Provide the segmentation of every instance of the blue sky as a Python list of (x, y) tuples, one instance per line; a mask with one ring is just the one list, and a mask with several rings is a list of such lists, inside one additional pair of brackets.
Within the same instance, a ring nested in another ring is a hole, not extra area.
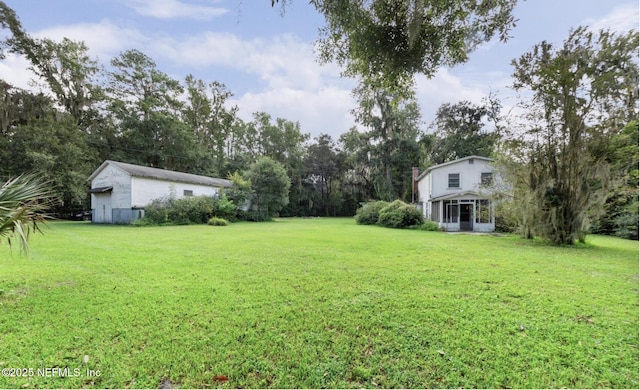
[[(224, 83), (234, 94), (232, 103), (238, 105), (242, 117), (249, 121), (254, 111), (265, 111), (274, 116), (300, 122), (302, 130), (314, 136), (327, 132), (336, 138), (355, 124), (349, 111), (357, 105), (350, 92), (356, 81), (340, 78), (340, 68), (333, 64), (321, 65), (314, 60), (313, 43), (324, 20), (305, 0), (293, 0), (282, 17), (279, 6), (272, 8), (269, 0), (6, 0), (6, 4), (15, 10), (25, 29), (33, 35), (59, 40), (65, 37), (86, 42), (93, 56), (106, 66), (113, 57), (128, 49), (138, 49), (154, 59), (159, 69), (179, 80), (191, 74), (207, 82), (216, 81)], [(596, 29), (607, 28), (622, 31), (639, 28), (638, 0), (529, 0), (520, 2), (515, 12), (518, 23), (507, 43), (491, 42), (479, 48), (466, 64), (447, 69), (441, 69), (433, 79), (417, 78), (417, 95), (426, 127), (433, 119), (435, 111), (443, 103), (467, 100), (478, 102), (491, 91), (496, 92), (503, 102), (505, 112), (515, 104), (514, 93), (510, 89), (511, 60), (519, 57), (543, 39), (560, 45), (571, 29), (584, 24)], [(11, 55), (0, 62), (0, 78), (20, 87), (29, 88), (29, 80), (33, 78), (24, 59)]]

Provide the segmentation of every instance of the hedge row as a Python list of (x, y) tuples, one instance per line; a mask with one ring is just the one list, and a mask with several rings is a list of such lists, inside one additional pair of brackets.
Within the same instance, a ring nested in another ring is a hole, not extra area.
[(420, 226), (425, 222), (421, 211), (414, 206), (406, 203), (400, 200), (396, 200), (392, 202), (379, 201), (367, 203), (357, 211), (355, 218), (358, 224), (369, 225), (379, 225), (392, 228), (404, 228)]
[(145, 216), (137, 225), (156, 225), (175, 224), (179, 225), (192, 224), (206, 224), (213, 218), (223, 219), (229, 221), (233, 221), (237, 219), (237, 209), (234, 203), (223, 195), (222, 197), (218, 198), (207, 196), (201, 196), (189, 197), (178, 199), (164, 198), (153, 200), (150, 204), (145, 207)]

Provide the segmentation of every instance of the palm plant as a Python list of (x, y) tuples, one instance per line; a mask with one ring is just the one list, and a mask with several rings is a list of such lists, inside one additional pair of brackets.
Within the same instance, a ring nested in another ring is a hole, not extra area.
[(9, 180), (0, 187), (0, 243), (5, 239), (11, 247), (13, 237), (20, 240), (22, 250), (26, 253), (29, 249), (28, 244), (31, 232), (41, 232), (40, 227), (49, 217), (46, 213), (47, 209), (53, 204), (54, 197), (50, 189), (50, 184), (41, 180), (33, 174), (24, 174)]

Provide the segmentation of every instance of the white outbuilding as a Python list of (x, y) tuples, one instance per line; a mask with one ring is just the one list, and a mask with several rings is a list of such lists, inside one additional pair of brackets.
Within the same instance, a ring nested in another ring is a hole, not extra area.
[(228, 180), (131, 164), (114, 161), (106, 160), (96, 169), (88, 179), (92, 183), (89, 192), (91, 196), (92, 222), (97, 223), (104, 223), (125, 224), (144, 217), (144, 208), (153, 200), (164, 197), (181, 198), (191, 196), (219, 196), (224, 188), (232, 187), (232, 182)]
[(495, 230), (495, 205), (490, 196), (491, 188), (499, 178), (494, 176), (493, 160), (487, 157), (475, 156), (469, 156), (430, 167), (416, 178), (419, 202), (425, 218), (438, 223), (441, 228), (447, 231), (464, 231), (491, 232)]

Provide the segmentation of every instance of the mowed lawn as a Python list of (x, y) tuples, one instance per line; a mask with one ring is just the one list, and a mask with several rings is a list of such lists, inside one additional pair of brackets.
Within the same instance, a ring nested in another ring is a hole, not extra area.
[(552, 247), (507, 236), (460, 235), (356, 225), (352, 219), (285, 219), (269, 223), (239, 223), (224, 227), (196, 226), (158, 227), (101, 226), (84, 223), (51, 223), (44, 236), (34, 235), (29, 259), (0, 246), (0, 367), (34, 369), (0, 377), (0, 387), (200, 388), (213, 387), (413, 388), (504, 387), (531, 388), (639, 388), (638, 243), (610, 237), (588, 236), (587, 244), (574, 247)]

